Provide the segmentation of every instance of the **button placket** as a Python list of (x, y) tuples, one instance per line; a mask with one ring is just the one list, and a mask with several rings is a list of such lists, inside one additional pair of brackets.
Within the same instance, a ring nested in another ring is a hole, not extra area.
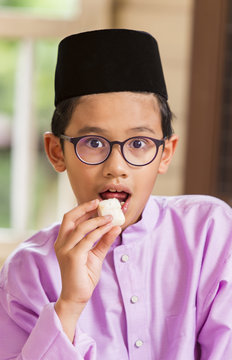
[(145, 310), (144, 305), (144, 299), (142, 287), (138, 286), (137, 280), (140, 274), (136, 275), (138, 268), (135, 272), (133, 257), (131, 254), (131, 249), (126, 246), (120, 246), (114, 250), (114, 258), (115, 270), (117, 275), (118, 281), (121, 291), (125, 312), (127, 324), (127, 329), (128, 351), (130, 356), (136, 360), (138, 360), (141, 355), (145, 350), (144, 341), (146, 340), (141, 336), (145, 335), (142, 329), (144, 326), (144, 319), (147, 317), (143, 315)]

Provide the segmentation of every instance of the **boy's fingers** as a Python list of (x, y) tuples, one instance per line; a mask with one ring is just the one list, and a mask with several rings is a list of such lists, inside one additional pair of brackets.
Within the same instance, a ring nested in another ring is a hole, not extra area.
[(113, 226), (111, 230), (109, 231), (104, 235), (102, 237), (100, 240), (92, 250), (93, 253), (102, 261), (103, 261), (110, 247), (113, 243), (115, 240), (117, 236), (119, 236), (122, 230), (120, 226)]
[(78, 246), (76, 246), (76, 250), (77, 252), (81, 252), (84, 254), (93, 249), (94, 244), (102, 240), (99, 240), (106, 234), (112, 230), (113, 226), (111, 222), (109, 223), (107, 223), (100, 227), (96, 229), (95, 230), (84, 237), (83, 238), (78, 244)]
[(72, 230), (77, 226), (79, 222), (84, 221), (82, 218), (83, 217), (86, 219), (91, 217), (98, 206), (99, 202), (98, 198), (94, 200), (86, 203), (81, 204), (65, 214), (63, 217), (63, 220), (61, 224), (60, 230), (60, 234), (63, 235), (68, 232)]
[(79, 205), (74, 208), (68, 212), (64, 215), (64, 221), (71, 221), (74, 223), (75, 223), (77, 219), (89, 212), (97, 209), (99, 202), (99, 200), (97, 199), (84, 203)]
[[(103, 217), (99, 217), (88, 219), (88, 220), (81, 223), (77, 226), (75, 228), (70, 234), (62, 239), (58, 240), (56, 244), (56, 248), (61, 247), (66, 251), (70, 250), (76, 246), (82, 240), (86, 242), (87, 247), (90, 247), (89, 251), (90, 250), (94, 242), (95, 242), (105, 233), (104, 226), (106, 226), (107, 224), (108, 230), (113, 226), (109, 224), (111, 223), (112, 217), (110, 216), (105, 216)], [(91, 243), (92, 241), (92, 245), (88, 244), (87, 246), (87, 240)]]
[[(107, 232), (112, 228), (112, 216), (110, 215), (106, 215), (108, 216), (99, 217), (91, 219), (79, 225), (73, 233), (73, 242), (70, 246), (74, 247), (78, 244), (78, 249), (84, 252), (91, 250), (95, 242), (96, 242)], [(75, 238), (75, 234), (79, 239), (78, 243)]]

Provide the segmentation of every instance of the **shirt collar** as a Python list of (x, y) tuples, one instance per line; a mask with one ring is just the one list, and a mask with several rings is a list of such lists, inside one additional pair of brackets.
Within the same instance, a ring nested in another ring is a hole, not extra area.
[(157, 222), (159, 214), (159, 207), (157, 201), (156, 201), (154, 196), (150, 196), (147, 202), (141, 215), (141, 217), (139, 221), (129, 226), (124, 230), (120, 236), (118, 236), (113, 244), (113, 248), (117, 246), (122, 244), (126, 244), (133, 241), (139, 241), (143, 240), (144, 236), (149, 233), (153, 230)]

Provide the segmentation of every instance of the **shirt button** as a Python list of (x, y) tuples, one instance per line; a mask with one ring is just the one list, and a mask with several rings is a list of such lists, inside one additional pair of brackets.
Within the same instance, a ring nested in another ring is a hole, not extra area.
[(143, 345), (143, 341), (139, 339), (135, 342), (135, 346), (138, 348), (139, 348)]
[(129, 256), (125, 254), (123, 256), (122, 254), (121, 261), (125, 263), (129, 260)]
[(138, 296), (134, 295), (135, 296), (132, 296), (130, 300), (132, 301), (130, 302), (134, 304), (137, 303), (138, 299)]

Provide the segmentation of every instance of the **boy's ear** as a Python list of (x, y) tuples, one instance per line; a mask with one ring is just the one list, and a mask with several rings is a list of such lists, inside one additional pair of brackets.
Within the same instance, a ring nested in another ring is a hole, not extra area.
[(159, 174), (165, 174), (168, 169), (170, 163), (174, 154), (178, 142), (178, 138), (176, 134), (172, 135), (170, 139), (165, 140), (165, 146), (161, 159), (158, 171)]
[(60, 139), (50, 132), (46, 132), (44, 135), (44, 145), (47, 156), (54, 168), (57, 172), (62, 172), (66, 170), (66, 166), (65, 163), (63, 150), (60, 143)]

